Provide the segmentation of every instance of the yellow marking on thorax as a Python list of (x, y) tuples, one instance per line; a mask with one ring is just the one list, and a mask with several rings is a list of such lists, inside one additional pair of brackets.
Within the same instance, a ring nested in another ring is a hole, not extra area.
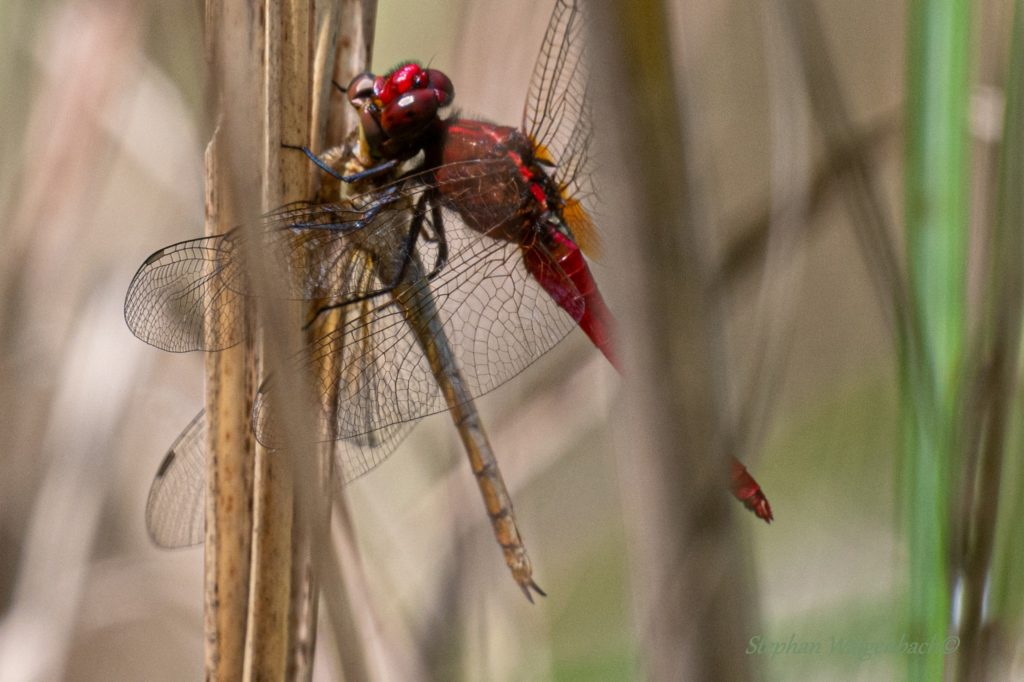
[[(580, 201), (570, 195), (566, 186), (562, 185), (558, 191), (563, 203), (562, 215), (575, 241), (586, 256), (596, 260), (600, 259), (602, 250), (601, 239), (596, 227)], [(530, 136), (530, 140), (534, 149), (534, 157), (538, 162), (558, 166), (547, 147), (539, 143)]]

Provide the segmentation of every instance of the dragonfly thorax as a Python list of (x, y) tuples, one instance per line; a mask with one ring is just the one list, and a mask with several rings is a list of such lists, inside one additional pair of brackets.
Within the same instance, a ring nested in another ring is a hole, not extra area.
[(492, 237), (523, 244), (530, 242), (549, 216), (556, 219), (561, 203), (558, 190), (536, 158), (531, 140), (518, 128), (497, 125), (477, 120), (456, 118), (446, 121), (438, 146), (427, 149), (427, 165), (434, 168), (435, 179), (443, 203), (458, 214), (466, 224), (475, 230)]

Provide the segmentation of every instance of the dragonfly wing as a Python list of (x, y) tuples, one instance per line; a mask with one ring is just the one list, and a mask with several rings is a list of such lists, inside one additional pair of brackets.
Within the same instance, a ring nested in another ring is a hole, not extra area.
[[(285, 276), (273, 286), (274, 293), (284, 299), (345, 301), (358, 300), (385, 287), (379, 280), (362, 278), (366, 270), (367, 243), (381, 250), (404, 238), (405, 225), (395, 220), (378, 220), (379, 215), (395, 215), (397, 203), (404, 207), (427, 189), (415, 176), (342, 204), (293, 203), (263, 217), (259, 226), (263, 233), (264, 242)], [(222, 235), (184, 241), (156, 251), (140, 267), (128, 288), (123, 314), (130, 329), (140, 339), (163, 350), (182, 352), (197, 350), (216, 351), (233, 346), (242, 339), (244, 330), (238, 318), (244, 298), (249, 292), (242, 270), (241, 241), (245, 232), (238, 228)]]
[[(343, 485), (361, 476), (386, 459), (397, 447), (417, 422), (410, 421), (381, 425), (378, 406), (388, 398), (379, 394), (379, 382), (372, 381), (379, 374), (374, 367), (378, 362), (387, 362), (387, 358), (378, 357), (371, 333), (374, 329), (375, 302), (369, 299), (330, 312), (328, 319), (324, 320), (325, 335), (334, 341), (331, 353), (319, 354), (316, 361), (317, 391), (321, 405), (320, 426), (324, 441), (334, 441), (335, 473)], [(285, 445), (272, 420), (271, 398), (273, 391), (269, 379), (258, 390), (254, 406), (253, 427), (258, 439), (267, 447), (280, 447)], [(349, 425), (343, 433), (338, 430), (340, 421), (336, 415), (345, 413), (344, 422)]]
[(194, 545), (203, 542), (204, 537), (206, 449), (207, 445), (207, 424), (204, 411), (200, 411), (172, 445), (162, 461), (149, 492), (145, 514), (147, 529), (154, 543), (159, 546), (171, 548)]
[[(402, 271), (421, 273), (412, 286), (416, 293), (428, 293), (416, 307), (385, 293), (359, 304), (366, 307), (314, 341), (300, 364), (318, 381), (323, 432), (352, 444), (392, 441), (392, 428), (452, 407), (438, 386), (430, 356), (449, 358), (471, 396), (486, 394), (520, 372), (565, 336), (576, 321), (551, 298), (524, 267), (521, 245), (472, 230), (453, 212), (439, 208), (427, 218)], [(489, 192), (505, 177), (491, 164), (479, 164), (479, 190), (462, 172), (457, 180), (461, 200), (470, 201), (472, 191)], [(257, 438), (268, 446), (276, 445), (269, 419), (270, 409), (266, 391), (260, 391), (253, 418)], [(390, 449), (384, 446), (363, 459), (341, 463), (347, 481), (381, 462)], [(410, 316), (440, 325), (440, 336), (424, 347), (410, 324)], [(427, 277), (439, 260), (442, 232), (448, 253), (444, 267)], [(563, 300), (582, 298), (565, 275), (567, 293)], [(407, 214), (381, 214), (379, 220), (410, 220)], [(385, 270), (398, 265), (386, 262), (380, 266)]]
[[(152, 540), (156, 545), (167, 548), (185, 547), (200, 544), (204, 541), (205, 529), (207, 426), (205, 411), (200, 411), (171, 446), (164, 458), (150, 488), (145, 514), (147, 529)], [(343, 484), (364, 473), (381, 461), (397, 447), (415, 424), (410, 422), (378, 430), (373, 440), (342, 440), (335, 443), (335, 458), (342, 466), (338, 482)]]
[(241, 337), (241, 326), (231, 312), (238, 309), (241, 280), (236, 254), (236, 231), (224, 235), (201, 238), (180, 242), (159, 250), (146, 259), (134, 277), (127, 292), (124, 309), (125, 319), (132, 333), (147, 343), (167, 351), (220, 350), (237, 344)]
[[(568, 277), (563, 276), (568, 290), (557, 304), (524, 268), (521, 245), (469, 228), (455, 212), (439, 207), (438, 191), (459, 205), (487, 202), (506, 183), (519, 182), (518, 169), (508, 159), (490, 159), (446, 166), (446, 183), (435, 182), (430, 171), (414, 175), (343, 204), (292, 205), (265, 217), (263, 226), (292, 281), (277, 287), (283, 295), (327, 302), (346, 312), (339, 325), (317, 338), (297, 363), (317, 381), (322, 432), (345, 442), (338, 446), (342, 480), (352, 480), (384, 460), (415, 420), (452, 407), (438, 387), (428, 354), (445, 354), (472, 397), (485, 394), (513, 377), (559, 341), (574, 325), (571, 301), (579, 296)], [(185, 258), (188, 286), (176, 282), (166, 291), (189, 292), (192, 313), (182, 319), (201, 330), (205, 323), (202, 304), (244, 294), (238, 273), (209, 280), (209, 260), (221, 268), (238, 268), (232, 256), (238, 237), (193, 240), (200, 245), (215, 244), (221, 249), (215, 256)], [(407, 277), (413, 266), (420, 275), (409, 289), (430, 294), (419, 298), (430, 302), (412, 310), (389, 294), (397, 276)], [(270, 427), (267, 393), (261, 388), (254, 409), (254, 430), (259, 441), (271, 447), (279, 444)], [(438, 338), (424, 347), (409, 324), (409, 315), (440, 324)], [(496, 227), (522, 209), (521, 202), (511, 202), (492, 212)], [(202, 448), (204, 443), (183, 437), (175, 449)], [(205, 336), (198, 330), (191, 337), (191, 349)], [(155, 261), (170, 259), (161, 252)], [(147, 273), (139, 282), (155, 279)], [(174, 323), (160, 328), (175, 331)]]
[(343, 486), (368, 472), (386, 459), (408, 435), (417, 422), (405, 422), (396, 424), (356, 437), (336, 440), (334, 444), (334, 455), (340, 482)]
[(551, 175), (565, 195), (587, 204), (594, 196), (589, 151), (593, 130), (588, 91), (588, 60), (586, 54), (585, 15), (577, 0), (557, 0), (532, 76), (524, 111), (523, 128), (543, 153), (545, 149), (549, 158), (556, 166)]

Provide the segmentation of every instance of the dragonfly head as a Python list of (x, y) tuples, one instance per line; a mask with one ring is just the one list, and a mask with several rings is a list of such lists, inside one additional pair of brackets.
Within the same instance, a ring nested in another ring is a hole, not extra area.
[(454, 97), (454, 88), (449, 78), (442, 71), (422, 67), (416, 63), (407, 63), (397, 67), (382, 77), (369, 73), (358, 74), (349, 85), (347, 92), (350, 103), (360, 112), (360, 121), (364, 135), (373, 153), (379, 157), (400, 157), (414, 155), (422, 146), (420, 139), (438, 120), (438, 111), (451, 104)]

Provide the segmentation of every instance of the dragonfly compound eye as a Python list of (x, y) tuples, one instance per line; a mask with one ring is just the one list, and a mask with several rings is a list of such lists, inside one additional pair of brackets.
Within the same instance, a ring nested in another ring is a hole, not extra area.
[(386, 135), (391, 138), (401, 139), (412, 137), (422, 132), (425, 127), (435, 120), (440, 106), (438, 94), (432, 89), (422, 89), (408, 91), (395, 101), (385, 106), (382, 110), (380, 120), (381, 127)]
[(443, 107), (448, 106), (452, 101), (455, 94), (453, 85), (450, 79), (442, 72), (436, 69), (428, 69), (426, 72), (429, 82), (429, 88), (433, 90), (438, 99), (438, 106)]
[(415, 88), (416, 79), (423, 71), (419, 64), (409, 63), (396, 68), (384, 77), (382, 83), (375, 82), (374, 89), (375, 93), (379, 98), (382, 105), (389, 105), (402, 95)]
[(376, 78), (373, 73), (365, 72), (354, 77), (346, 89), (346, 93), (350, 103), (354, 107), (359, 109), (374, 96), (374, 86)]

